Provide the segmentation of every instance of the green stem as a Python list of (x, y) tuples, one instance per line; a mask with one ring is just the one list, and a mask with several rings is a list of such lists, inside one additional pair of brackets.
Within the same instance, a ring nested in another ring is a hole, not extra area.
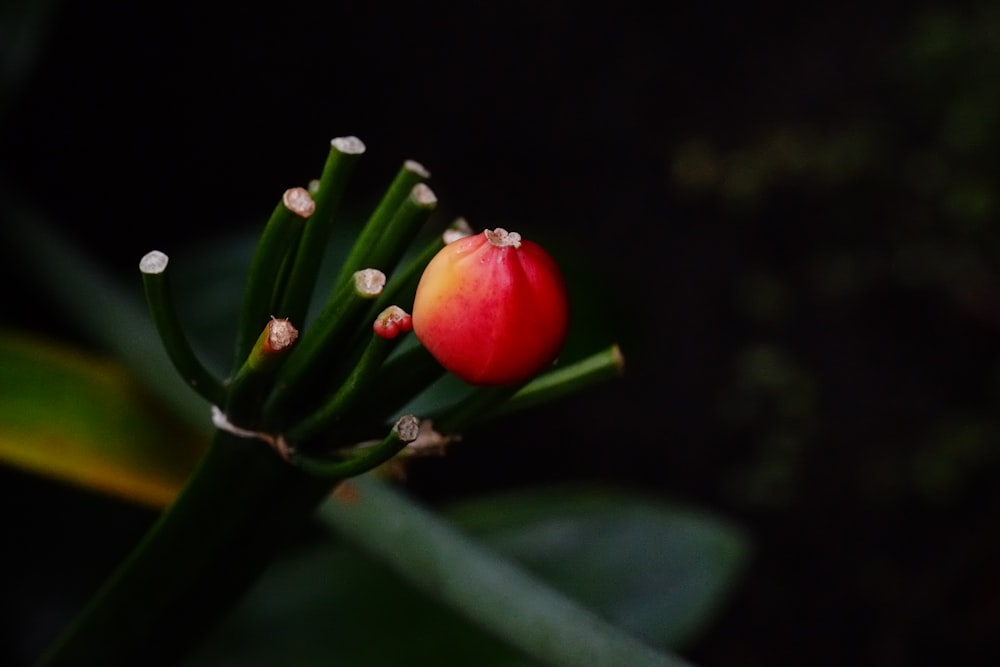
[(194, 352), (181, 324), (169, 292), (166, 274), (168, 256), (158, 251), (152, 251), (144, 256), (140, 262), (140, 267), (146, 297), (153, 320), (168, 355), (182, 378), (200, 395), (214, 405), (222, 405), (225, 399), (226, 392), (222, 383), (203, 365)]
[(444, 435), (448, 435), (458, 433), (480, 421), (485, 414), (490, 414), (519, 391), (526, 383), (498, 386), (477, 387), (457, 403), (448, 407), (441, 412), (432, 416), (434, 429)]
[(482, 419), (490, 419), (533, 407), (537, 405), (553, 401), (602, 382), (620, 377), (624, 371), (624, 358), (619, 347), (615, 344), (582, 360), (544, 374), (531, 381), (493, 411), (482, 415)]
[(437, 205), (436, 195), (424, 184), (417, 184), (399, 206), (383, 230), (377, 242), (365, 255), (363, 265), (379, 268), (388, 273), (395, 267)]
[(614, 345), (577, 362), (539, 376), (526, 384), (495, 387), (480, 387), (475, 389), (459, 402), (432, 416), (435, 430), (443, 434), (453, 434), (503, 415), (509, 414), (564, 397), (601, 382), (621, 376), (624, 368), (624, 359), (618, 346)]
[(388, 461), (408, 444), (416, 440), (419, 433), (419, 421), (412, 415), (407, 415), (399, 419), (387, 436), (381, 441), (374, 445), (362, 447), (353, 450), (348, 458), (341, 460), (322, 459), (301, 455), (293, 456), (292, 463), (310, 475), (322, 477), (336, 481), (341, 481), (367, 472)]
[(412, 346), (391, 357), (379, 370), (371, 384), (378, 389), (377, 401), (369, 401), (355, 406), (347, 430), (337, 434), (349, 442), (363, 438), (397, 414), (406, 407), (407, 403), (444, 375), (446, 371), (440, 365), (418, 342)]
[(398, 271), (394, 272), (389, 278), (385, 288), (369, 311), (371, 320), (389, 304), (396, 304), (409, 309), (413, 301), (416, 289), (423, 272), (428, 264), (434, 257), (447, 243), (446, 239), (471, 233), (468, 223), (462, 218), (457, 218), (443, 233), (438, 234)]
[(413, 339), (412, 346), (389, 358), (380, 371), (375, 384), (380, 387), (378, 408), (385, 411), (383, 414), (386, 419), (393, 411), (403, 407), (408, 401), (445, 375), (446, 371), (440, 364), (420, 343)]
[(424, 270), (433, 257), (445, 246), (440, 233), (418, 253), (400, 270), (395, 272), (387, 282), (386, 288), (380, 296), (372, 310), (377, 313), (388, 304), (401, 304), (408, 308), (412, 303), (419, 280)]
[(632, 667), (690, 667), (688, 662), (667, 653), (657, 652), (492, 552), (463, 537), (438, 518), (380, 484), (361, 478), (353, 481), (358, 490), (350, 504), (333, 499), (322, 504), (318, 516), (331, 527), (389, 566), (396, 574), (544, 664), (559, 667), (618, 665)]
[(263, 397), (280, 365), (298, 336), (298, 332), (287, 319), (272, 319), (266, 325), (243, 363), (230, 382), (225, 409), (227, 419), (243, 428), (257, 428)]
[[(333, 356), (342, 353), (359, 322), (359, 315), (363, 313), (366, 306), (381, 292), (385, 278), (381, 272), (372, 270), (355, 272), (355, 280), (343, 286), (316, 318), (278, 373), (277, 384), (264, 406), (264, 422), (274, 429), (284, 429), (290, 406), (316, 404), (311, 398), (333, 386), (340, 370), (326, 363)], [(308, 380), (321, 374), (328, 380), (317, 388)]]
[(284, 291), (279, 311), (272, 315), (288, 318), (299, 325), (304, 322), (322, 260), (326, 252), (335, 212), (354, 167), (365, 150), (364, 144), (355, 137), (342, 137), (331, 140), (331, 148), (320, 179), (318, 188), (314, 196), (315, 210), (301, 237)]
[(238, 321), (235, 364), (241, 364), (249, 354), (256, 336), (272, 314), (272, 301), (283, 264), (294, 251), (303, 228), (303, 224), (314, 212), (315, 204), (307, 190), (300, 188), (291, 188), (284, 193), (282, 200), (275, 208), (260, 238), (248, 275)]
[(37, 667), (110, 667), (171, 665), (205, 635), (245, 591), (295, 530), (300, 528), (313, 509), (330, 491), (332, 483), (310, 476), (288, 464), (263, 443), (218, 431), (211, 447), (178, 499), (167, 509), (137, 547), (40, 661)]
[[(374, 267), (386, 271), (393, 267), (383, 267), (373, 263), (368, 259), (380, 242), (396, 243), (395, 239), (387, 234), (386, 230), (390, 226), (397, 211), (411, 194), (415, 186), (431, 176), (424, 167), (415, 161), (407, 160), (399, 171), (378, 205), (363, 228), (343, 264), (334, 283), (335, 288), (348, 281), (351, 275), (356, 271), (366, 267)], [(400, 241), (401, 248), (405, 248), (408, 241)]]
[(398, 342), (399, 338), (387, 339), (373, 333), (360, 359), (347, 378), (321, 407), (287, 431), (285, 437), (295, 446), (315, 437), (332, 426), (357, 404), (370, 386), (383, 362)]

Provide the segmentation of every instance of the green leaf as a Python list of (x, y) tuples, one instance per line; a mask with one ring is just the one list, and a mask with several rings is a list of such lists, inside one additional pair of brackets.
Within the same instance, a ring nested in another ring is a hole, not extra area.
[(384, 665), (419, 665), (497, 667), (530, 664), (508, 647), (445, 606), (432, 601), (358, 551), (335, 547), (328, 542), (298, 551), (274, 565), (217, 632), (200, 647), (191, 658), (183, 662), (184, 667), (249, 667), (288, 664), (291, 659), (297, 667)]
[(673, 647), (682, 646), (698, 635), (713, 618), (742, 569), (748, 554), (748, 540), (734, 525), (701, 511), (684, 508), (623, 491), (580, 487), (563, 487), (525, 491), (470, 501), (449, 512), (449, 516), (503, 555), (507, 555), (544, 580), (652, 644)]
[(193, 428), (209, 428), (208, 407), (177, 374), (165, 351), (141, 297), (141, 281), (138, 269), (139, 256), (135, 258), (135, 280), (132, 291), (115, 282), (104, 269), (69, 243), (37, 213), (19, 204), (0, 188), (0, 216), (9, 218), (10, 224), (0, 226), (4, 249), (13, 255), (31, 259), (21, 269), (24, 279), (50, 299), (50, 306), (66, 321), (74, 321), (91, 340), (112, 351), (117, 359), (130, 368), (139, 382)]
[(162, 506), (171, 500), (199, 457), (206, 442), (202, 436), (184, 428), (158, 407), (123, 366), (89, 356), (69, 348), (0, 332), (0, 460), (30, 471), (153, 506)]
[[(677, 645), (692, 638), (711, 619), (740, 570), (749, 548), (740, 530), (716, 518), (634, 494), (589, 488), (559, 488), (504, 495), (462, 503), (445, 512), (454, 524), (394, 505), (383, 489), (367, 482), (350, 485), (322, 509), (324, 518), (340, 530), (352, 521), (365, 522), (365, 531), (385, 534), (389, 550), (373, 549), (396, 573), (388, 575), (379, 564), (352, 547), (318, 544), (302, 549), (274, 566), (235, 613), (186, 666), (276, 664), (294, 654), (298, 665), (432, 664), (437, 665), (522, 665), (539, 664), (481, 629), (484, 616), (520, 605), (545, 605), (548, 596), (520, 595), (520, 576), (470, 577), (483, 553), (463, 548), (464, 532), (537, 575), (534, 591), (552, 586), (637, 635), (663, 645)], [(448, 582), (427, 578), (426, 559), (441, 551), (449, 556), (439, 569), (448, 572)], [(463, 605), (452, 598), (453, 581), (479, 609), (471, 620), (454, 609)], [(428, 528), (419, 532), (424, 546), (401, 539), (394, 526), (403, 524)], [(372, 509), (385, 514), (380, 522), (371, 522), (358, 500), (376, 501)], [(547, 608), (522, 609), (519, 615), (549, 617)], [(424, 597), (408, 580), (423, 579)], [(439, 541), (441, 530), (451, 537)], [(459, 540), (457, 550), (447, 539)]]

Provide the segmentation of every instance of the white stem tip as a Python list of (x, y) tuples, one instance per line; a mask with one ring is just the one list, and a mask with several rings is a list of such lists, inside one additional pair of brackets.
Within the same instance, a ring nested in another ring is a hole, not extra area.
[(416, 205), (425, 208), (433, 208), (437, 203), (437, 198), (433, 191), (426, 184), (420, 183), (413, 187), (411, 194), (411, 198)]
[(355, 272), (353, 276), (355, 289), (357, 294), (365, 298), (373, 298), (378, 296), (382, 291), (386, 283), (386, 276), (382, 271), (372, 268), (368, 268)]
[(308, 190), (300, 187), (295, 187), (286, 190), (282, 198), (283, 204), (288, 210), (302, 218), (308, 218), (313, 215), (315, 208), (315, 203)]
[(404, 169), (405, 169), (416, 174), (422, 178), (427, 179), (431, 177), (430, 172), (419, 162), (412, 160), (406, 160), (404, 163)]
[(167, 255), (159, 251), (154, 250), (144, 255), (140, 261), (139, 266), (140, 271), (145, 274), (149, 274), (153, 275), (162, 273), (167, 267), (169, 259)]
[(344, 137), (338, 137), (331, 140), (332, 147), (345, 154), (358, 155), (363, 154), (366, 149), (365, 145), (357, 136), (348, 136)]
[(472, 228), (464, 217), (457, 217), (454, 221), (442, 234), (442, 240), (446, 245), (465, 237), (472, 235)]

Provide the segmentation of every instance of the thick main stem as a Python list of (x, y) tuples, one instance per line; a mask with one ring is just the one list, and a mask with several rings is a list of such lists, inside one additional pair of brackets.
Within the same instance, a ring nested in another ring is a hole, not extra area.
[(220, 430), (201, 464), (177, 500), (164, 513), (133, 552), (40, 661), (38, 667), (112, 667), (120, 665), (170, 665), (192, 648), (225, 614), (334, 485), (335, 481), (314, 478), (289, 465), (261, 441), (242, 439)]

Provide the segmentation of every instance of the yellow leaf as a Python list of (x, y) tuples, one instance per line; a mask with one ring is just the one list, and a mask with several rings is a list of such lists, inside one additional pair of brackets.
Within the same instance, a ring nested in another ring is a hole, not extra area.
[[(0, 331), (0, 461), (36, 473), (143, 504), (159, 507), (167, 504), (174, 497), (207, 446), (207, 436), (183, 426), (153, 401), (123, 366), (70, 347)], [(206, 405), (206, 425), (209, 421), (209, 409)]]

